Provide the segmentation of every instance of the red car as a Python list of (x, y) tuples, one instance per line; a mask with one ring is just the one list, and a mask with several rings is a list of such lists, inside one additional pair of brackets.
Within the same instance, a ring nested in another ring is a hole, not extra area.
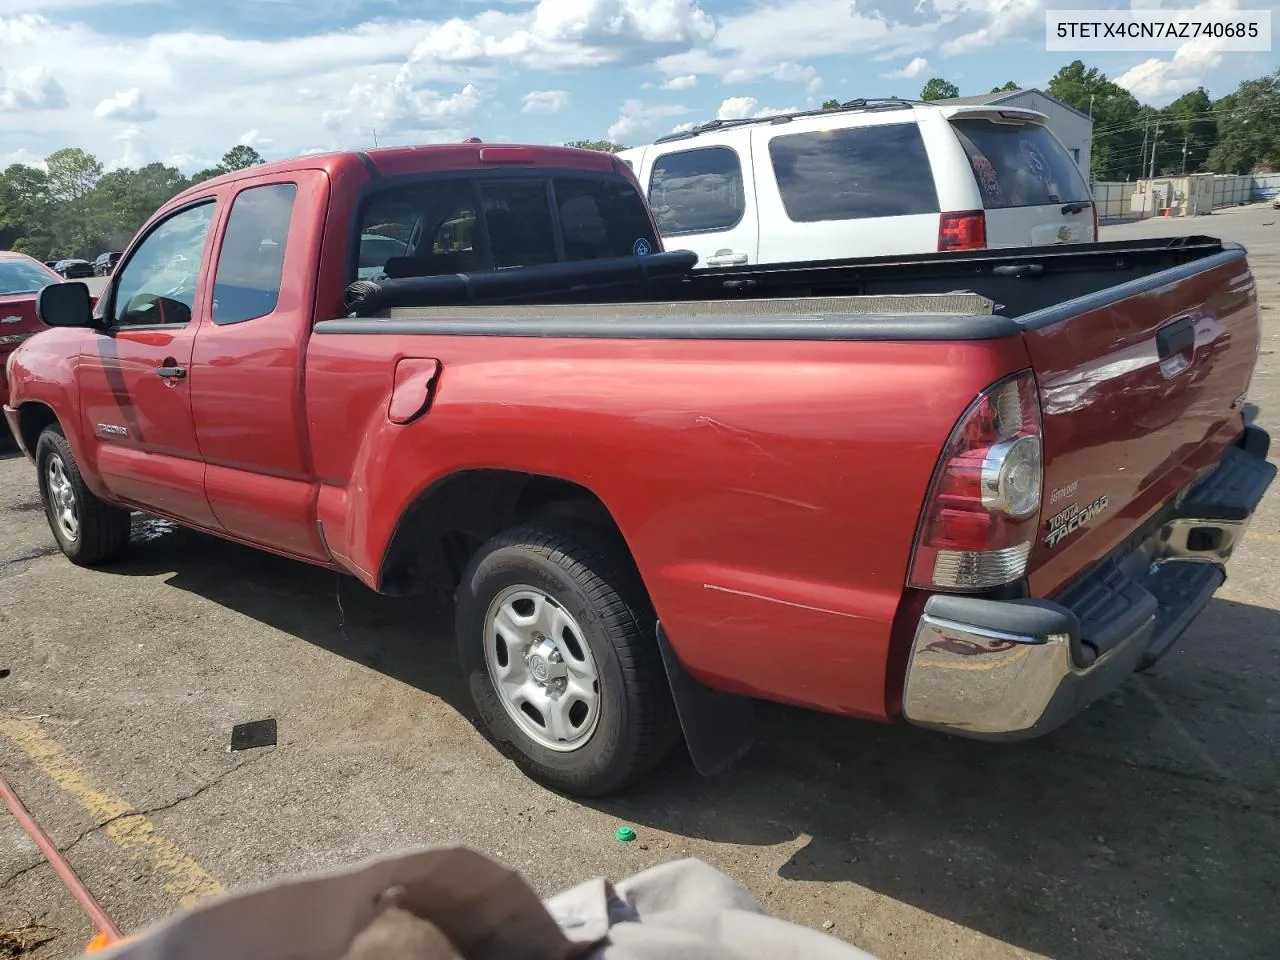
[(17, 252), (0, 251), (0, 398), (8, 399), (8, 385), (3, 369), (8, 357), (18, 345), (45, 327), (36, 317), (36, 298), (40, 289), (47, 284), (63, 282), (63, 277), (38, 260)]
[(633, 174), (612, 155), (560, 148), (469, 143), (314, 156), (255, 167), (198, 184), (166, 203), (132, 241), (94, 310), (83, 283), (46, 286), (39, 308), (49, 326), (10, 357), (8, 420), (32, 459), (51, 528), (64, 554), (78, 565), (106, 564), (128, 545), (131, 508), (352, 576), (381, 593), (455, 590), (458, 655), (485, 726), (534, 776), (566, 792), (605, 794), (645, 774), (683, 736), (699, 770), (729, 763), (748, 743), (747, 705), (756, 697), (986, 739), (1032, 738), (1064, 722), (1166, 652), (1224, 581), (1225, 565), (1276, 471), (1245, 398), (1260, 343), (1255, 284), (1243, 248), (1204, 236), (691, 271), (694, 254), (665, 252)]

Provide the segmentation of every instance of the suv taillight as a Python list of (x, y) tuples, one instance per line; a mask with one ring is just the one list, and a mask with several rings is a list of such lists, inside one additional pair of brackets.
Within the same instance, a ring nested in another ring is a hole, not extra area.
[(938, 252), (981, 249), (986, 248), (985, 215), (983, 211), (943, 212), (940, 217), (938, 240)]
[(954, 428), (946, 444), (930, 488), (913, 554), (909, 584), (919, 588), (963, 591), (988, 589), (1015, 581), (1023, 576), (1037, 532), (1042, 490), (1041, 416), (1034, 377), (1027, 371), (998, 382), (980, 394)]

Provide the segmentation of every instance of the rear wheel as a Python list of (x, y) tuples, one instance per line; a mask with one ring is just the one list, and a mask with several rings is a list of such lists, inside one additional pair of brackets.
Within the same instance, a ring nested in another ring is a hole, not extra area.
[(55, 425), (46, 428), (39, 438), (36, 448), (36, 461), (40, 493), (50, 527), (61, 551), (74, 563), (85, 566), (97, 565), (113, 559), (122, 552), (130, 537), (130, 512), (100, 500), (85, 484), (71, 449), (60, 427)]
[(512, 746), (516, 760), (534, 779), (566, 792), (590, 797), (616, 791), (652, 768), (678, 740), (678, 727), (655, 636), (655, 619), (626, 549), (616, 538), (578, 529), (527, 524), (500, 535), (482, 547), (468, 566), (458, 593), (456, 623), (461, 662), (475, 702), (491, 737)]

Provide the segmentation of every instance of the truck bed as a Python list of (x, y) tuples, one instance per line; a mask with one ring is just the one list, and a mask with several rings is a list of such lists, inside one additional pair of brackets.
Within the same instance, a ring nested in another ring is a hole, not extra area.
[(532, 336), (613, 337), (863, 339), (990, 339), (1043, 325), (1172, 283), (1246, 255), (1241, 246), (1201, 236), (1148, 241), (1127, 241), (1035, 248), (730, 268), (692, 272), (683, 253), (505, 270), (492, 273), (359, 282), (348, 288), (349, 316), (317, 325), (317, 332), (375, 332), (371, 320), (381, 332)]

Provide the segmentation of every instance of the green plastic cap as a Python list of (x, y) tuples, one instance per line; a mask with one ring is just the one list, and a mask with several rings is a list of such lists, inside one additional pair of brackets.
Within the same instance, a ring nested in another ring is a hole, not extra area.
[(633, 842), (636, 838), (636, 833), (630, 826), (620, 826), (616, 831), (616, 839), (620, 842)]

